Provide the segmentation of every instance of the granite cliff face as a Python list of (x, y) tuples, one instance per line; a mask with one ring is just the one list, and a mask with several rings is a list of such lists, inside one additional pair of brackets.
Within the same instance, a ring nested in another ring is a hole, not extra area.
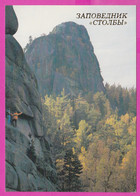
[[(42, 121), (42, 108), (40, 96), (38, 92), (38, 87), (36, 78), (26, 62), (22, 48), (12, 35), (17, 31), (18, 26), (18, 22), (12, 6), (6, 6), (6, 70), (6, 110), (10, 109), (12, 114), (15, 111), (24, 113), (19, 117), (17, 127), (14, 127), (6, 121), (6, 191), (57, 191), (56, 186), (57, 178), (55, 166), (52, 160), (51, 155), (51, 151), (49, 142), (45, 134), (45, 129), (44, 125)], [(36, 159), (35, 163), (31, 157), (27, 156), (27, 149), (31, 149), (30, 148), (31, 143), (33, 143), (35, 152)]]
[(98, 91), (106, 91), (103, 84), (103, 80), (101, 75), (98, 61), (94, 53), (94, 50), (89, 38), (87, 31), (84, 26), (77, 24), (73, 22), (67, 22), (59, 25), (55, 27), (51, 33), (47, 36), (42, 36), (34, 40), (29, 46), (25, 54), (27, 61), (31, 68), (34, 72), (37, 78), (40, 92), (43, 96), (47, 94), (60, 94), (64, 87), (65, 93), (75, 95), (80, 94), (78, 93), (85, 94), (89, 92), (94, 93)]

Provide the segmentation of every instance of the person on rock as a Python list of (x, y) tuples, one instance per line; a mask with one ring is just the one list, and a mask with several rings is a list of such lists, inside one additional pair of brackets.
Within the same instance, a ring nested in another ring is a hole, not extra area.
[(10, 108), (9, 110), (8, 108), (7, 113), (8, 124), (11, 124), (11, 119)]
[(16, 113), (11, 114), (13, 113), (10, 113), (12, 117), (12, 125), (15, 127), (17, 127), (17, 124), (18, 116), (22, 114), (22, 111), (21, 113), (15, 112)]

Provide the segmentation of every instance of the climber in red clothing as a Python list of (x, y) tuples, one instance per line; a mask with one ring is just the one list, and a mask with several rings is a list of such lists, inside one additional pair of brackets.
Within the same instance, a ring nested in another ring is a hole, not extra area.
[(15, 127), (17, 127), (17, 124), (18, 116), (22, 114), (22, 112), (20, 113), (15, 112), (15, 113), (12, 114), (11, 112), (10, 114), (12, 117), (12, 125)]

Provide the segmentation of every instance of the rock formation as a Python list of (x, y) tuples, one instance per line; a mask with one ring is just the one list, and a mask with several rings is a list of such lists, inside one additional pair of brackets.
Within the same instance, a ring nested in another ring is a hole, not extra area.
[[(57, 191), (56, 186), (57, 178), (55, 166), (52, 160), (51, 155), (50, 145), (48, 140), (45, 135), (45, 128), (42, 119), (42, 108), (40, 96), (38, 92), (38, 88), (37, 81), (35, 76), (30, 69), (26, 62), (22, 48), (12, 35), (17, 31), (18, 25), (17, 19), (12, 6), (6, 6), (6, 70), (6, 110), (10, 109), (12, 114), (15, 111), (24, 113), (18, 118), (17, 127), (14, 127), (6, 121), (6, 191)], [(27, 152), (32, 144), (34, 146), (34, 150), (36, 161), (33, 161), (32, 157), (28, 156)]]
[(98, 61), (94, 53), (94, 50), (90, 40), (89, 36), (85, 27), (77, 24), (73, 22), (67, 22), (59, 25), (55, 27), (51, 33), (47, 36), (42, 36), (36, 39), (31, 43), (28, 46), (25, 56), (29, 65), (34, 72), (37, 78), (40, 92), (43, 96), (47, 94), (53, 94), (58, 95), (64, 88), (66, 94), (76, 95), (80, 93), (83, 94), (90, 92), (94, 93), (98, 91), (105, 91), (103, 80), (101, 75)]

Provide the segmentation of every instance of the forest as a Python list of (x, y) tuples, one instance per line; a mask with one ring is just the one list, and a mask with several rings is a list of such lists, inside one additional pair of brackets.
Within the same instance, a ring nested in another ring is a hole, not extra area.
[(58, 183), (59, 191), (66, 192), (125, 192), (132, 192), (136, 191), (136, 89), (134, 88), (127, 89), (120, 86), (105, 84), (106, 93), (98, 92), (94, 94), (91, 92), (85, 95), (72, 96), (68, 93), (66, 96), (64, 88), (60, 95), (47, 95), (42, 99), (43, 107), (43, 119), (46, 127), (46, 133), (52, 144), (52, 149), (53, 159), (56, 165), (58, 177)]

